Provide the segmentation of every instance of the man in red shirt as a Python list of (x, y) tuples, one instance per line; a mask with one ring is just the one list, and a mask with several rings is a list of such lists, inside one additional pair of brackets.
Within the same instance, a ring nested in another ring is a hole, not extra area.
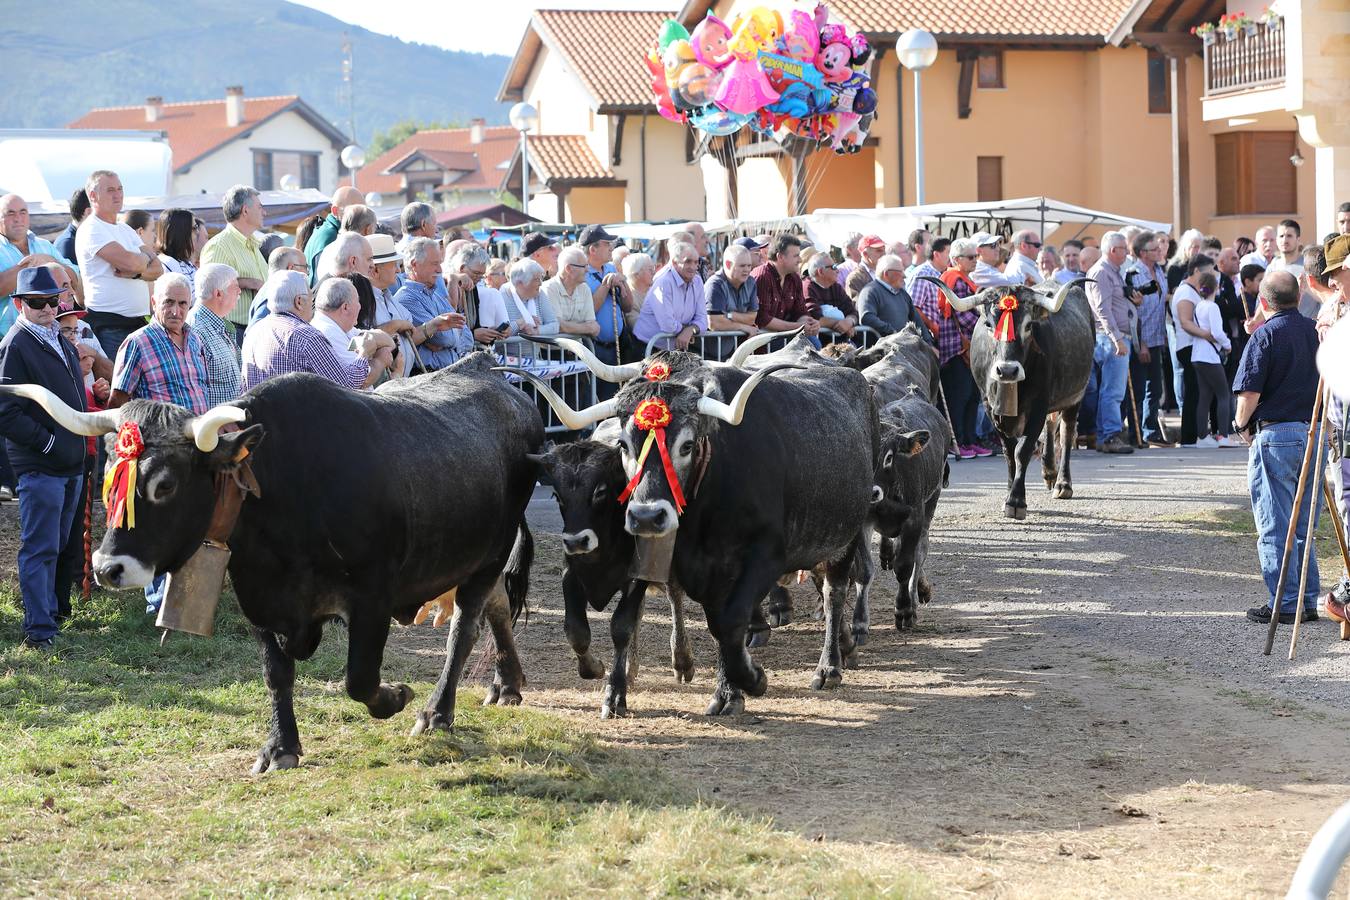
[(792, 234), (779, 234), (773, 241), (768, 252), (768, 261), (753, 271), (759, 307), (755, 325), (763, 330), (788, 331), (804, 325), (806, 334), (814, 337), (819, 331), (819, 322), (808, 313), (799, 270), (801, 240)]

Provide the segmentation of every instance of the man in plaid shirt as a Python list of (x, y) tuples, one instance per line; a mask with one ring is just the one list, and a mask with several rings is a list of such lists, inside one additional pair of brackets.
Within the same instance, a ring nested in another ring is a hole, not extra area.
[(240, 355), (234, 331), (238, 328), (223, 317), (236, 307), (240, 290), (236, 272), (229, 266), (217, 263), (207, 263), (196, 271), (195, 280), (197, 301), (187, 316), (188, 325), (203, 342), (208, 370), (207, 393), (210, 404), (214, 406), (234, 400), (240, 392)]
[(392, 364), (392, 339), (380, 344), (368, 341), (362, 348), (362, 354), (373, 354), (373, 359), (362, 357), (346, 363), (338, 360), (328, 339), (316, 328), (308, 324), (313, 315), (313, 303), (305, 277), (298, 272), (286, 270), (271, 274), (268, 285), (272, 314), (249, 328), (243, 348), (243, 390), (247, 391), (267, 379), (294, 372), (309, 372), (352, 389), (359, 389), (374, 382), (382, 372)]
[[(200, 415), (210, 408), (207, 392), (208, 376), (205, 346), (185, 321), (192, 302), (188, 279), (179, 273), (167, 273), (155, 280), (152, 304), (152, 319), (149, 324), (131, 333), (118, 350), (113, 376), (109, 408), (117, 408), (132, 399), (151, 399), (180, 406), (194, 415)], [(163, 599), (166, 577), (160, 574), (145, 590), (148, 614), (157, 613)]]

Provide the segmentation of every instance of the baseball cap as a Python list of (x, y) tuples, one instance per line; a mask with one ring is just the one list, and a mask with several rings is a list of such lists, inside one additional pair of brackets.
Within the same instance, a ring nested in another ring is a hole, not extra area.
[(765, 249), (768, 245), (765, 243), (760, 243), (756, 238), (747, 236), (739, 239), (734, 242), (736, 246), (739, 246), (751, 251), (755, 251)]
[(595, 243), (602, 241), (613, 243), (617, 242), (617, 238), (606, 231), (602, 225), (588, 225), (581, 232), (578, 241), (579, 245), (583, 247), (587, 247)]
[(392, 236), (377, 232), (367, 236), (367, 240), (372, 250), (372, 264), (382, 264), (399, 260), (399, 255), (396, 249), (396, 245)]
[(875, 247), (879, 247), (884, 249), (886, 245), (883, 239), (877, 235), (873, 234), (863, 236), (858, 243), (859, 250)]
[(556, 245), (557, 241), (548, 235), (543, 233), (535, 232), (526, 236), (522, 245), (522, 255), (528, 257), (543, 248)]
[(1325, 274), (1344, 268), (1347, 257), (1350, 253), (1350, 235), (1338, 235), (1324, 245), (1325, 264), (1323, 270)]
[(985, 231), (980, 231), (974, 234), (971, 239), (978, 247), (982, 247), (1000, 243), (1000, 238)]

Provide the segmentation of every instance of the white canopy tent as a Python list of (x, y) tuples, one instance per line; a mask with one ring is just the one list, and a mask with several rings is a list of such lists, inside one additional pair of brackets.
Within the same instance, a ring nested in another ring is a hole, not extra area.
[[(1086, 208), (1047, 197), (1029, 197), (996, 202), (946, 203), (894, 208), (854, 209), (819, 209), (808, 215), (769, 220), (723, 220), (704, 223), (708, 234), (738, 234), (775, 233), (792, 229), (803, 231), (814, 245), (821, 249), (843, 245), (850, 233), (878, 233), (892, 240), (902, 240), (908, 233), (921, 226), (947, 237), (967, 236), (981, 230), (1006, 235), (1023, 228), (1035, 228), (1043, 235), (1065, 225), (1079, 225), (1079, 233), (1091, 227), (1116, 228), (1133, 225), (1151, 230), (1171, 233), (1171, 224)], [(607, 230), (624, 240), (664, 240), (683, 228), (681, 223), (638, 223), (606, 224)]]
[(169, 192), (172, 172), (171, 149), (162, 132), (50, 129), (0, 129), (0, 193), (18, 193), (31, 205), (66, 200), (76, 188), (83, 187), (90, 173), (101, 168), (118, 172), (127, 196), (160, 196)]
[[(331, 205), (330, 197), (314, 189), (303, 189), (295, 191), (261, 191), (260, 198), (264, 214), (264, 228), (272, 230), (294, 225), (311, 215), (326, 213)], [(123, 209), (143, 209), (155, 215), (168, 208), (182, 208), (191, 211), (213, 231), (223, 228), (225, 224), (222, 208), (222, 194), (201, 193), (188, 195), (140, 197), (130, 196), (128, 192)], [(31, 227), (37, 234), (49, 234), (63, 229), (69, 221), (69, 208), (66, 199), (43, 203), (29, 202)]]

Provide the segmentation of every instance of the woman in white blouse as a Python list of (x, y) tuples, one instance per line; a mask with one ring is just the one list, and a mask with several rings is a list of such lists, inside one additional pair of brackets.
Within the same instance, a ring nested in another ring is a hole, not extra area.
[(504, 317), (510, 324), (510, 334), (515, 335), (555, 335), (559, 333), (559, 325), (554, 311), (546, 296), (540, 291), (546, 272), (539, 263), (529, 258), (515, 260), (508, 268), (507, 281), (502, 287), (500, 293), (504, 303)]
[(189, 288), (195, 302), (195, 274), (197, 266), (193, 262), (200, 250), (195, 247), (196, 219), (189, 210), (178, 208), (170, 208), (162, 212), (156, 225), (158, 243), (160, 250), (158, 257), (166, 271), (184, 275), (188, 280)]

